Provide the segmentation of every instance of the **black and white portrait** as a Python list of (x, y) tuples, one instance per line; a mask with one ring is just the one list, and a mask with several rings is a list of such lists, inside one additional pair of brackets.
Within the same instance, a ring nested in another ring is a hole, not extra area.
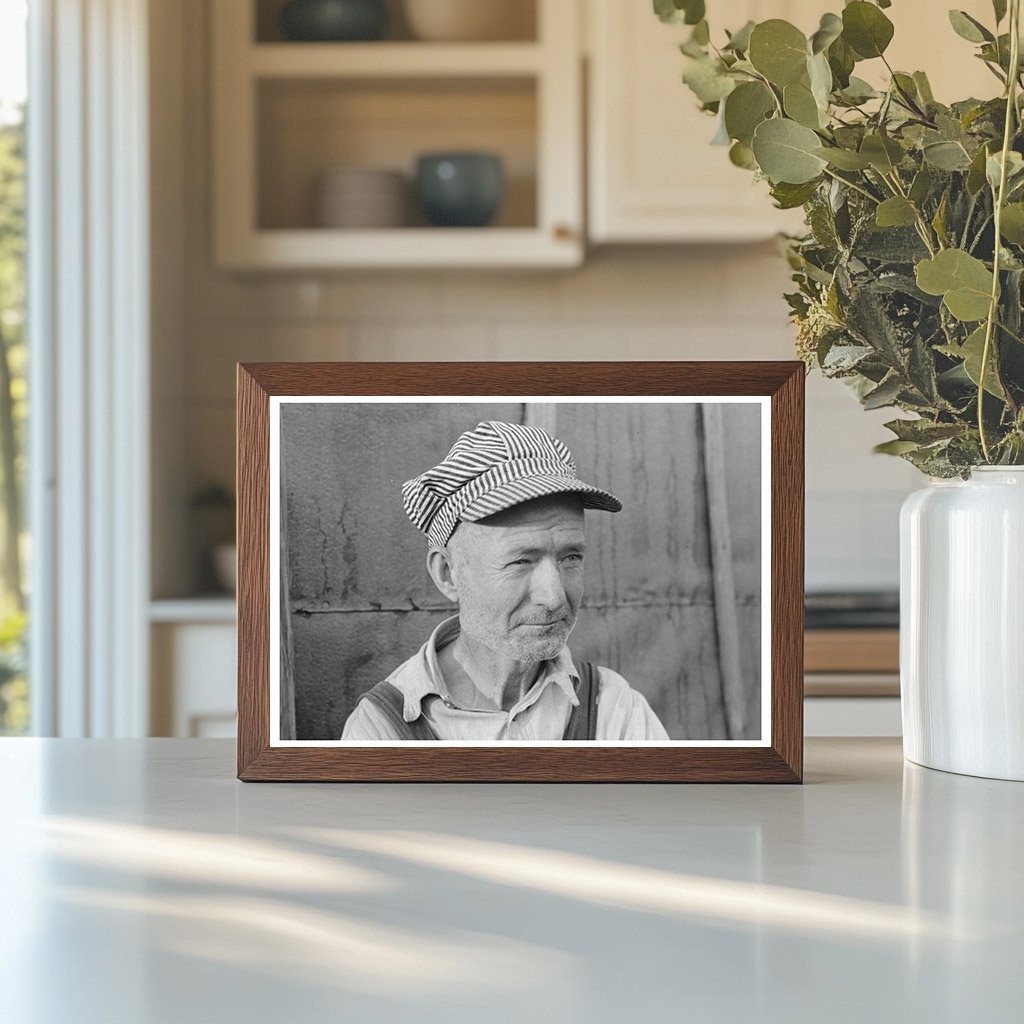
[(271, 557), (271, 685), (272, 743), (325, 745), (427, 743), (470, 744), (763, 745), (769, 736), (768, 606), (767, 401), (757, 398), (556, 399), (368, 399), (271, 398), (271, 535), (281, 541)]

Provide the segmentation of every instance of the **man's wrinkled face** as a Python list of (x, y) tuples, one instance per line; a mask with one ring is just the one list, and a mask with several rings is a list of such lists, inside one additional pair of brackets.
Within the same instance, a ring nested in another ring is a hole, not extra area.
[(585, 548), (584, 513), (581, 500), (570, 493), (535, 499), (476, 522), (460, 522), (447, 547), (449, 563), (459, 606), (461, 632), (468, 638), (516, 661), (535, 662), (555, 657), (560, 652), (574, 626), (582, 596)]

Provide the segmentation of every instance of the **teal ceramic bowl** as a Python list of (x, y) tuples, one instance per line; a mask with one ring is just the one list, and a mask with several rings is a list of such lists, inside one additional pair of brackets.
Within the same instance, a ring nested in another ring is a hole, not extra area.
[(286, 38), (293, 41), (368, 41), (382, 38), (387, 28), (387, 0), (291, 0), (281, 11), (281, 25)]
[(479, 152), (445, 152), (425, 154), (418, 159), (416, 167), (416, 191), (426, 217), (434, 226), (478, 227), (487, 225), (496, 215), (504, 195), (504, 172), (501, 158), (495, 154)]

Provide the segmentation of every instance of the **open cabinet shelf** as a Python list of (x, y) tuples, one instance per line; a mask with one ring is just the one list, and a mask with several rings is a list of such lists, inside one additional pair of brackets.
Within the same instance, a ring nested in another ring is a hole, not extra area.
[(251, 47), (247, 62), (254, 77), (337, 78), (342, 68), (345, 76), (396, 78), (420, 76), (476, 76), (538, 75), (543, 72), (544, 50), (534, 43), (470, 43), (442, 44), (411, 41), (398, 42), (297, 44), (291, 43), (258, 44)]
[[(215, 259), (220, 267), (239, 270), (416, 267), (571, 267), (583, 259), (581, 63), (577, 6), (560, 0), (537, 0), (535, 41), (432, 43), (406, 39), (361, 43), (304, 43), (264, 40), (256, 22), (266, 11), (252, 0), (220, 0), (212, 7), (214, 108), (212, 123), (214, 194), (213, 223)], [(485, 228), (431, 227), (416, 200), (414, 178), (418, 156), (452, 151), (494, 153), (502, 162), (505, 185), (499, 211)], [(327, 173), (353, 168), (398, 173), (405, 189), (399, 226), (346, 228), (327, 226), (317, 212), (316, 193)]]

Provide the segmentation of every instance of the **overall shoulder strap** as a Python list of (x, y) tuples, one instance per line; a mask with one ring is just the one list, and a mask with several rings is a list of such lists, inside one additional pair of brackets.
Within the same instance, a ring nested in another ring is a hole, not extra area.
[(403, 716), (404, 706), (404, 696), (398, 688), (386, 681), (382, 681), (364, 694), (361, 699), (368, 701), (383, 713), (391, 728), (396, 734), (396, 739), (405, 740), (437, 740), (438, 736), (422, 714), (412, 722), (406, 722)]
[(599, 684), (596, 667), (589, 662), (577, 662), (580, 679), (577, 694), (580, 703), (573, 708), (565, 729), (562, 739), (571, 741), (592, 740), (596, 739), (597, 722), (597, 703)]

